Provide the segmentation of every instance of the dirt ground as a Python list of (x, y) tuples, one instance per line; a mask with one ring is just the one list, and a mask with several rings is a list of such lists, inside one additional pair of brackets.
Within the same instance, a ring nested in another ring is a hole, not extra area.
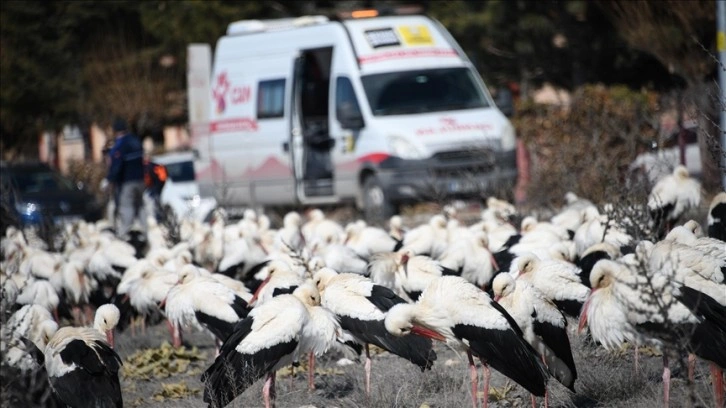
[[(471, 407), (466, 358), (438, 344), (436, 349), (438, 358), (431, 371), (421, 373), (417, 367), (404, 360), (385, 352), (374, 355), (372, 369), (372, 396), (367, 400), (364, 390), (364, 371), (362, 362), (344, 367), (336, 366), (337, 356), (324, 357), (317, 362), (316, 391), (308, 392), (306, 371), (299, 366), (292, 379), (287, 368), (278, 372), (277, 391), (277, 407), (434, 407)], [(641, 349), (640, 371), (635, 372), (632, 349), (609, 352), (588, 343), (573, 333), (571, 339), (579, 376), (575, 386), (577, 391), (574, 395), (554, 380), (549, 383), (549, 406), (554, 407), (656, 407), (662, 405), (662, 358), (649, 349)], [(184, 339), (187, 347), (196, 346), (204, 358), (190, 362), (186, 370), (166, 378), (142, 379), (122, 376), (122, 388), (125, 407), (205, 407), (202, 397), (203, 384), (199, 381), (200, 373), (210, 365), (214, 357), (214, 342), (209, 334), (189, 331)], [(701, 406), (708, 407), (713, 406), (708, 365), (704, 361), (697, 364), (692, 404), (685, 373), (672, 362), (671, 407)], [(133, 337), (127, 332), (117, 334), (117, 350), (129, 367), (128, 357), (140, 350), (159, 347), (162, 342), (168, 341), (169, 335), (163, 323)], [(531, 407), (529, 395), (519, 386), (492, 370), (490, 397), (490, 407)], [(238, 397), (229, 407), (262, 407), (262, 379)], [(170, 391), (161, 398), (165, 385)], [(538, 398), (538, 405), (543, 407), (544, 399)]]

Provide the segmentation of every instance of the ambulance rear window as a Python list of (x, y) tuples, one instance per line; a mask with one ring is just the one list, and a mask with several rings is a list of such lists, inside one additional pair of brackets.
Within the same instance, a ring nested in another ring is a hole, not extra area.
[(270, 80), (260, 81), (258, 87), (257, 114), (257, 119), (272, 118), (278, 118), (283, 117), (284, 111), (284, 103), (285, 83), (285, 79), (276, 79), (274, 80)]
[(470, 69), (466, 68), (445, 68), (437, 69), (397, 72), (368, 75), (361, 78), (373, 115), (377, 116), (396, 115), (481, 108), (489, 106)]

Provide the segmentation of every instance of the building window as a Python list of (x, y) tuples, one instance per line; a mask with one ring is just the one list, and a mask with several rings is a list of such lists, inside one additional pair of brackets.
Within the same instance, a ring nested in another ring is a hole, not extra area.
[(274, 118), (279, 118), (284, 116), (285, 79), (277, 79), (273, 80), (260, 81), (258, 87), (257, 110), (257, 119)]

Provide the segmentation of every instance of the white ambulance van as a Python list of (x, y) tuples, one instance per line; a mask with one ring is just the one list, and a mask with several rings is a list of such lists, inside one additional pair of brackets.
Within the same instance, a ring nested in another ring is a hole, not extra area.
[(230, 24), (226, 35), (217, 41), (212, 64), (209, 45), (192, 44), (189, 48), (189, 110), (193, 144), (199, 155), (196, 175), (202, 194), (214, 195), (222, 207), (316, 205), (354, 201), (370, 220), (394, 214), (398, 205), (423, 200), (482, 195), (500, 188), (511, 190), (516, 178), (515, 135), (512, 125), (494, 103), (476, 69), (446, 29), (439, 22), (422, 15), (380, 15), (374, 10), (363, 10), (343, 19), (315, 16), (274, 20), (245, 20)]

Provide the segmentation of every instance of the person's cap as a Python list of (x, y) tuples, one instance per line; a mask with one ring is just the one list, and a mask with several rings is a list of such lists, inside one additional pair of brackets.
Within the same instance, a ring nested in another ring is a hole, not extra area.
[(117, 118), (113, 121), (112, 128), (114, 132), (120, 132), (127, 131), (128, 129), (127, 124), (125, 120), (121, 118)]

